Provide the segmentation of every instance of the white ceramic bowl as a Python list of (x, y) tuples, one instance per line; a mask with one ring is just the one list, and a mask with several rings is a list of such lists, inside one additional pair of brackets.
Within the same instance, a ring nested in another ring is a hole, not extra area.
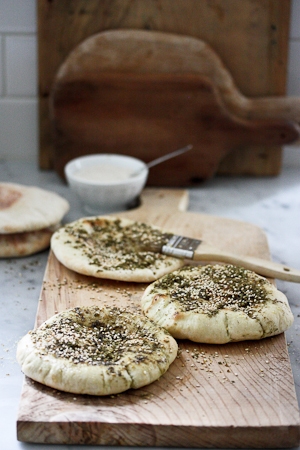
[[(147, 181), (148, 175), (148, 168), (144, 162), (136, 158), (128, 156), (115, 154), (96, 154), (76, 158), (67, 163), (64, 170), (67, 181), (70, 187), (76, 194), (80, 200), (86, 212), (94, 215), (125, 210), (131, 204), (138, 198)], [(133, 172), (140, 172), (134, 176), (130, 176)]]

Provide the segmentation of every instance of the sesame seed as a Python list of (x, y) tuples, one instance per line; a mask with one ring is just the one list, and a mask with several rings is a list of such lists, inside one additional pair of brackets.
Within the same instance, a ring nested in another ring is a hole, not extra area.
[[(45, 324), (31, 332), (31, 338), (37, 351), (40, 355), (51, 354), (57, 358), (64, 358), (75, 364), (84, 363), (90, 365), (103, 365), (110, 366), (110, 370), (114, 371), (114, 366), (120, 362), (124, 355), (129, 353), (136, 364), (155, 357), (157, 361), (165, 361), (164, 345), (156, 338), (157, 329), (155, 325), (150, 326), (148, 320), (142, 316), (129, 313), (124, 309), (114, 307), (106, 310), (95, 307), (87, 309), (78, 307), (71, 310), (69, 315), (61, 315), (50, 323)], [(93, 310), (93, 315), (91, 321), (86, 318), (86, 312)], [(134, 316), (138, 316), (139, 324), (134, 321)]]
[(152, 291), (159, 293), (167, 290), (172, 301), (175, 301), (181, 311), (193, 311), (205, 313), (208, 315), (214, 315), (221, 309), (225, 309), (233, 311), (241, 310), (249, 316), (255, 319), (259, 310), (268, 300), (268, 295), (266, 287), (270, 283), (265, 279), (257, 276), (251, 271), (231, 265), (208, 265), (203, 267), (191, 266), (187, 266), (165, 276), (153, 284)]
[(137, 222), (133, 222), (127, 225), (123, 225), (121, 219), (113, 220), (107, 220), (98, 216), (98, 218), (88, 219), (64, 226), (64, 232), (68, 237), (65, 243), (72, 246), (76, 249), (81, 251), (84, 256), (88, 258), (90, 265), (97, 266), (99, 272), (105, 270), (133, 270), (137, 268), (142, 269), (150, 267), (154, 270), (163, 261), (167, 264), (171, 258), (161, 253), (150, 251), (148, 249), (159, 247), (168, 242), (170, 235), (162, 232), (162, 231), (144, 223)]

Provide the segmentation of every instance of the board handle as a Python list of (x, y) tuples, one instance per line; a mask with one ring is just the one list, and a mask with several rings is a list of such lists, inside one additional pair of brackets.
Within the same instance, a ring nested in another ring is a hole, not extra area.
[[(253, 120), (266, 120), (270, 119), (281, 120), (300, 125), (300, 97), (275, 96), (254, 98), (249, 98), (245, 96), (233, 85), (231, 90), (228, 92), (220, 87), (219, 92), (224, 103), (231, 113), (242, 119)], [(298, 144), (300, 140), (299, 138), (292, 144)]]
[(170, 210), (179, 211), (186, 211), (188, 206), (189, 199), (188, 190), (178, 189), (165, 189), (147, 188), (143, 190), (140, 199), (140, 203), (139, 210), (146, 210), (150, 209), (155, 210), (164, 209), (170, 211)]

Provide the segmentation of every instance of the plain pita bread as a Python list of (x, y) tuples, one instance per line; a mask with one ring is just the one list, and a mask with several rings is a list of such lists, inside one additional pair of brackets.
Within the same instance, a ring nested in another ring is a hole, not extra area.
[(60, 223), (63, 217), (69, 209), (69, 204), (66, 199), (53, 192), (32, 186), (27, 186), (11, 183), (0, 183), (0, 234), (8, 234), (33, 231), (44, 229)]
[(178, 347), (176, 342), (168, 332), (158, 327), (143, 315), (134, 313), (114, 307), (99, 308), (95, 306), (83, 308), (74, 308), (55, 315), (37, 329), (26, 334), (19, 343), (17, 349), (17, 359), (25, 375), (41, 383), (56, 389), (77, 394), (108, 395), (119, 393), (131, 388), (136, 389), (151, 383), (163, 375), (177, 356)]
[(293, 322), (293, 315), (290, 309), (286, 296), (266, 279), (249, 270), (231, 265), (187, 266), (171, 274), (165, 276), (147, 287), (141, 300), (142, 311), (160, 326), (166, 328), (174, 338), (190, 340), (196, 342), (214, 344), (222, 344), (232, 341), (255, 340), (279, 334), (289, 328)]
[(179, 268), (184, 264), (183, 260), (154, 252), (141, 250), (140, 243), (145, 241), (154, 243), (165, 234), (160, 228), (127, 219), (108, 216), (82, 218), (60, 228), (51, 238), (51, 247), (57, 259), (66, 267), (74, 271), (85, 275), (116, 280), (136, 282), (151, 282), (168, 273)]

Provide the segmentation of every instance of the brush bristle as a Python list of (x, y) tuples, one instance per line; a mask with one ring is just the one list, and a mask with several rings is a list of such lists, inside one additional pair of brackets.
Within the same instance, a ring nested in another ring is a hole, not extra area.
[(154, 236), (153, 235), (151, 240), (145, 239), (141, 242), (137, 243), (141, 251), (147, 252), (160, 253), (164, 245), (168, 244), (173, 235), (174, 234), (168, 233), (156, 233), (158, 234)]

